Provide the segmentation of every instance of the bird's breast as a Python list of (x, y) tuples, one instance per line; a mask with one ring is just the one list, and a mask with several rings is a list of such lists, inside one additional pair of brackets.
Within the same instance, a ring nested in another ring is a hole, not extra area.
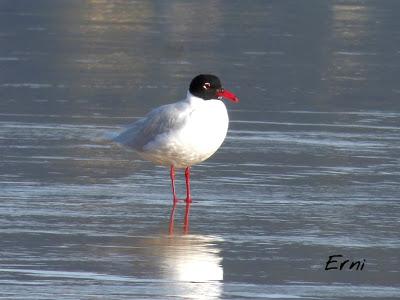
[(187, 145), (190, 150), (196, 153), (204, 155), (207, 158), (215, 152), (220, 147), (226, 136), (228, 128), (229, 120), (226, 108), (223, 102), (219, 100), (209, 100), (204, 103), (204, 105), (195, 109), (188, 118), (187, 125), (182, 130), (181, 135), (182, 143)]

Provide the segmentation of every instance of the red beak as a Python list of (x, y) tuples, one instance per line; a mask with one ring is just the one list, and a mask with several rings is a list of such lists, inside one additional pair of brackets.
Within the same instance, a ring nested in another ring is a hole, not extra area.
[(224, 89), (221, 89), (221, 90), (217, 92), (217, 96), (225, 98), (235, 103), (238, 103), (239, 101), (238, 97), (236, 95), (229, 91)]

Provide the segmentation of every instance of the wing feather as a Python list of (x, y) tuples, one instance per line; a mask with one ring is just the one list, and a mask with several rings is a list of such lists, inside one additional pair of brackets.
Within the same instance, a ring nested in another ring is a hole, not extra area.
[(144, 117), (130, 125), (113, 140), (116, 142), (139, 151), (142, 151), (145, 145), (157, 139), (157, 136), (178, 130), (183, 126), (188, 115), (188, 110), (189, 106), (182, 101), (175, 103), (161, 106), (151, 111)]

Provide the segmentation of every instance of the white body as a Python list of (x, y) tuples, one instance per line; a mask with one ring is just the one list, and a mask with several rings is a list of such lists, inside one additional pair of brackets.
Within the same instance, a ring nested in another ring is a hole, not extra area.
[(228, 128), (229, 120), (225, 104), (220, 100), (204, 100), (194, 96), (188, 92), (186, 99), (172, 104), (164, 105), (153, 110), (144, 117), (131, 125), (114, 140), (133, 149), (143, 158), (159, 165), (172, 165), (177, 168), (181, 168), (188, 167), (201, 162), (205, 160), (215, 153), (225, 139)]

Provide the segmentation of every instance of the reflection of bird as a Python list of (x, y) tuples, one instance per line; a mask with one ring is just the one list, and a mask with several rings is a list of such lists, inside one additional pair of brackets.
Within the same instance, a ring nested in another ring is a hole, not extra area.
[(170, 166), (170, 175), (172, 184), (173, 202), (170, 223), (170, 232), (173, 231), (174, 214), (177, 200), (175, 189), (175, 168), (185, 168), (186, 188), (186, 206), (184, 226), (185, 231), (188, 231), (190, 202), (192, 201), (190, 193), (190, 167), (207, 159), (218, 149), (224, 140), (227, 132), (229, 119), (226, 108), (221, 99), (226, 98), (234, 102), (239, 102), (238, 98), (232, 93), (222, 88), (219, 78), (213, 75), (198, 75), (192, 81), (186, 99), (178, 102), (161, 106), (153, 110), (144, 117), (131, 125), (114, 139), (115, 141), (133, 149), (143, 158), (151, 161), (156, 164)]
[(167, 282), (169, 293), (177, 298), (197, 300), (212, 300), (221, 299), (224, 274), (222, 260), (221, 251), (218, 245), (224, 240), (214, 236), (185, 235), (183, 236), (178, 235), (173, 237), (162, 237), (157, 240), (146, 238), (153, 241), (153, 244), (146, 247), (147, 255), (152, 255), (152, 264), (157, 264), (164, 278)]

